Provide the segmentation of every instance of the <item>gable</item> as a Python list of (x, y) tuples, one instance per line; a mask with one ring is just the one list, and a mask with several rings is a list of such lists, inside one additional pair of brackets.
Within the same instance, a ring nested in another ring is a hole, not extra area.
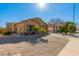
[(30, 23), (31, 24), (36, 22), (37, 24), (47, 26), (47, 25), (41, 18), (35, 17), (37, 18), (32, 18), (19, 22), (20, 23)]

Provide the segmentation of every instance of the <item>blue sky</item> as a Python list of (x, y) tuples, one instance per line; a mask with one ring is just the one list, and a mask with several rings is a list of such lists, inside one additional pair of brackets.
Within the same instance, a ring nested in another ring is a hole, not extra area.
[[(47, 5), (42, 9), (40, 9), (38, 5), (34, 3), (24, 3), (26, 4), (22, 3), (0, 3), (0, 26), (5, 26), (7, 22), (17, 22), (30, 18), (38, 17), (42, 18), (46, 23), (48, 21), (52, 18), (60, 18), (64, 21), (73, 21), (73, 3), (64, 3), (62, 4), (61, 2), (60, 4), (58, 3), (45, 4)], [(75, 11), (76, 9), (76, 14), (75, 12), (76, 16), (75, 19), (75, 23), (79, 24), (79, 4), (75, 4), (76, 6)]]

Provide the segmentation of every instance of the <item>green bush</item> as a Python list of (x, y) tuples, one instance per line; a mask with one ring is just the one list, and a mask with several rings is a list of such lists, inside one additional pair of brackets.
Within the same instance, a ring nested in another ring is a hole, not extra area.
[(61, 26), (60, 25), (58, 32), (63, 33), (65, 28)]
[(63, 24), (64, 25), (59, 27), (59, 32), (64, 33), (75, 33), (76, 31), (76, 27), (74, 23), (72, 22), (65, 22), (67, 23)]
[(40, 27), (39, 26), (35, 26), (33, 27), (32, 28), (33, 31), (38, 31)]
[(11, 32), (7, 31), (9, 32), (3, 32), (3, 35), (11, 35)]
[(7, 35), (11, 35), (11, 32), (9, 31), (5, 28), (1, 28), (0, 30), (0, 34)]
[(42, 33), (46, 33), (47, 31), (45, 29), (41, 28), (38, 30)]
[(40, 33), (46, 33), (47, 31), (39, 26), (35, 26), (31, 29), (34, 31)]
[(61, 32), (64, 33), (62, 32), (67, 33), (67, 30), (65, 24), (64, 26), (59, 28), (59, 32)]
[(69, 24), (68, 27), (68, 32), (71, 33), (75, 33), (76, 31), (76, 26), (73, 24)]

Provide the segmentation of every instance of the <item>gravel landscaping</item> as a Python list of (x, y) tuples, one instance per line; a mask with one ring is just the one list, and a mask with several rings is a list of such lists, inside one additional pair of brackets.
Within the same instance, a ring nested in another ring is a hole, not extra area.
[[(0, 55), (5, 56), (55, 56), (59, 54), (69, 41), (69, 39), (63, 36), (54, 36), (51, 34), (48, 35), (43, 37), (39, 37), (38, 35), (33, 35), (23, 36), (17, 35), (3, 36), (1, 38), (1, 34), (0, 37)], [(45, 39), (43, 40), (47, 39), (48, 41), (48, 43), (40, 41), (42, 40), (40, 39)]]

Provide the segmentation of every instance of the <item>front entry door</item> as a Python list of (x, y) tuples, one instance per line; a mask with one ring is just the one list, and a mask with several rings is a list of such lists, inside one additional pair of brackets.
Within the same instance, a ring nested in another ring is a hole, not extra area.
[(28, 31), (30, 32), (34, 31), (31, 29), (35, 26), (33, 25), (29, 25), (28, 27)]

